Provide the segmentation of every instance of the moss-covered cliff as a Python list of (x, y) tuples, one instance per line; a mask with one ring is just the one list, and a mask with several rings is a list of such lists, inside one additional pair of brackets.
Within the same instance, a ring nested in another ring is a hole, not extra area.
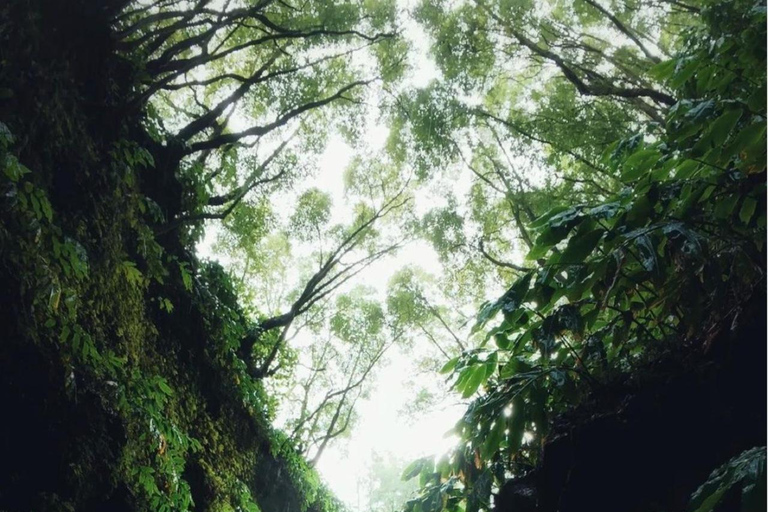
[(0, 436), (0, 511), (80, 510), (199, 510), (326, 511), (340, 508), (316, 475), (268, 423), (270, 401), (259, 384), (250, 379), (234, 351), (248, 325), (223, 271), (217, 265), (200, 262), (190, 253), (190, 243), (176, 232), (157, 238), (151, 226), (175, 214), (183, 194), (172, 167), (154, 164), (159, 151), (144, 134), (142, 113), (125, 104), (138, 66), (115, 53), (109, 20), (123, 2), (63, 2), (39, 0), (5, 2), (0, 9), (0, 217), (0, 402), (3, 407)]

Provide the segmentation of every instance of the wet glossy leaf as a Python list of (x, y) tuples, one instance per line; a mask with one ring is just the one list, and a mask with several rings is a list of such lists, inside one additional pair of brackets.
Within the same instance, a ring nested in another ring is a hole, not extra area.
[(718, 199), (715, 206), (715, 216), (722, 219), (728, 218), (732, 213), (740, 197), (736, 194), (729, 194), (725, 196)]
[(723, 144), (741, 117), (743, 112), (739, 109), (727, 111), (714, 121), (708, 132), (713, 145), (718, 146)]
[(740, 210), (739, 215), (740, 219), (744, 224), (748, 224), (752, 218), (755, 212), (757, 205), (757, 201), (753, 198), (748, 196), (745, 197)]
[(639, 178), (649, 172), (662, 155), (657, 149), (644, 149), (635, 153), (623, 163), (622, 180), (626, 182), (630, 182)]
[(649, 271), (654, 271), (657, 267), (657, 256), (651, 240), (647, 235), (641, 235), (636, 237), (634, 241), (636, 247), (639, 251), (639, 259), (645, 269)]
[(604, 230), (600, 229), (596, 229), (585, 233), (572, 236), (561, 256), (559, 262), (561, 264), (570, 264), (583, 263), (586, 257), (592, 253), (602, 238)]

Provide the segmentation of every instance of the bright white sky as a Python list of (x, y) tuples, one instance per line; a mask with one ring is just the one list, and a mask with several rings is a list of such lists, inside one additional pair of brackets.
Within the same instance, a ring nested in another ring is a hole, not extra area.
[[(320, 460), (317, 469), (332, 491), (354, 511), (363, 512), (366, 508), (366, 496), (360, 494), (365, 490), (358, 482), (365, 477), (374, 453), (382, 454), (389, 453), (399, 460), (411, 461), (421, 456), (446, 453), (455, 443), (456, 438), (447, 433), (465, 411), (465, 405), (459, 404), (456, 397), (450, 398), (454, 403), (447, 402), (421, 414), (418, 418), (406, 418), (402, 410), (413, 398), (414, 389), (406, 384), (418, 371), (411, 355), (405, 355), (400, 348), (394, 347), (382, 362), (369, 385), (372, 391), (369, 398), (359, 401), (357, 405), (359, 420), (348, 438), (338, 440), (330, 445)], [(325, 151), (317, 162), (318, 171), (314, 178), (298, 185), (295, 194), (313, 186), (332, 194), (334, 206), (332, 224), (349, 217), (344, 198), (343, 172), (357, 151), (361, 149), (372, 155), (382, 147), (388, 135), (388, 129), (376, 121), (376, 113), (372, 111), (363, 143), (357, 148), (352, 148), (337, 134), (331, 135)], [(428, 271), (436, 272), (440, 269), (436, 253), (424, 242), (414, 242), (392, 257), (378, 261), (357, 277), (352, 284), (362, 284), (374, 288), (383, 297), (388, 282), (394, 272), (406, 265), (416, 265)], [(406, 37), (411, 40), (414, 74), (406, 81), (409, 86), (423, 86), (438, 75), (435, 64), (427, 57), (428, 45), (423, 30), (405, 15), (402, 19)], [(226, 257), (213, 251), (216, 228), (212, 225), (197, 250), (201, 256), (219, 260), (226, 265)], [(416, 195), (416, 210), (424, 212), (440, 198)], [(457, 182), (454, 188), (468, 190), (468, 184)], [(442, 377), (434, 374), (435, 387), (440, 387)], [(415, 1), (400, 0), (401, 7), (406, 8)]]
[[(425, 455), (439, 455), (448, 451), (456, 443), (456, 438), (447, 433), (465, 411), (467, 405), (458, 403), (458, 397), (449, 395), (446, 402), (413, 418), (407, 417), (402, 410), (413, 400), (415, 391), (407, 382), (419, 373), (412, 354), (406, 356), (399, 347), (394, 347), (380, 364), (368, 386), (372, 390), (368, 398), (357, 402), (358, 421), (348, 438), (338, 439), (327, 447), (316, 468), (332, 491), (355, 512), (367, 512), (367, 501), (361, 481), (365, 477), (374, 454), (391, 454), (393, 459), (409, 461)], [(363, 139), (353, 148), (338, 134), (331, 134), (325, 150), (316, 163), (317, 169), (313, 177), (297, 185), (284, 199), (294, 198), (310, 187), (316, 187), (329, 193), (333, 199), (332, 224), (343, 222), (350, 218), (350, 206), (344, 196), (343, 174), (353, 157), (359, 154), (374, 155), (384, 146), (389, 130), (378, 121), (377, 112), (372, 111), (368, 117)], [(403, 266), (413, 265), (435, 274), (440, 273), (440, 265), (434, 251), (425, 242), (414, 242), (391, 257), (378, 261), (355, 278), (351, 285), (364, 285), (375, 289), (383, 299), (389, 279)], [(408, 87), (423, 87), (440, 74), (428, 54), (429, 42), (423, 28), (403, 12), (417, 4), (417, 0), (398, 0), (404, 36), (411, 42), (410, 60), (412, 72), (405, 82)], [(226, 257), (212, 251), (216, 228), (213, 224), (197, 250), (201, 256), (219, 260), (226, 266)], [(463, 172), (447, 179), (454, 179), (449, 188), (458, 198), (466, 194), (470, 187), (469, 172)], [(423, 213), (438, 204), (441, 198), (422, 190), (415, 197), (417, 213)], [(543, 180), (544, 172), (537, 172), (532, 162), (515, 162), (527, 170), (527, 178)], [(295, 341), (303, 345), (311, 341), (300, 334)], [(435, 388), (440, 388), (442, 376), (433, 375)], [(422, 374), (417, 377), (424, 381), (426, 375)], [(493, 296), (494, 289), (487, 292)], [(295, 282), (299, 276), (292, 276)]]
[[(417, 371), (413, 358), (395, 347), (387, 355), (370, 384), (373, 391), (368, 399), (358, 402), (359, 421), (348, 439), (343, 439), (329, 446), (317, 465), (320, 474), (336, 495), (353, 510), (360, 512), (366, 511), (366, 497), (361, 494), (360, 479), (365, 476), (374, 453), (391, 453), (396, 459), (410, 461), (422, 456), (447, 452), (456, 443), (456, 438), (447, 433), (465, 411), (465, 406), (457, 404), (444, 404), (424, 413), (417, 418), (404, 418), (403, 409), (413, 398), (414, 389), (408, 387), (407, 382)], [(404, 248), (393, 257), (377, 262), (359, 276), (358, 283), (373, 287), (383, 295), (389, 280), (396, 270), (407, 265), (416, 265), (427, 270), (439, 270), (437, 255), (427, 244), (416, 242)], [(319, 162), (319, 173), (311, 186), (317, 186), (333, 193), (335, 206), (344, 204), (343, 195), (342, 172), (356, 152), (338, 136), (333, 136)], [(428, 45), (423, 32), (410, 17), (403, 17), (405, 36), (411, 40), (415, 73), (407, 80), (410, 86), (424, 86), (438, 74), (434, 63), (427, 57)], [(381, 149), (388, 134), (387, 128), (370, 117), (363, 147), (373, 152)], [(417, 202), (427, 199), (416, 195), (416, 211), (425, 208)], [(401, 6), (411, 3), (405, 0)]]
[[(396, 347), (389, 352), (369, 385), (373, 391), (368, 399), (358, 402), (359, 421), (348, 439), (342, 439), (329, 446), (318, 463), (318, 470), (331, 489), (353, 510), (361, 512), (365, 511), (365, 496), (360, 495), (358, 480), (364, 476), (374, 453), (391, 453), (396, 459), (410, 461), (422, 456), (447, 452), (456, 443), (456, 438), (446, 434), (465, 410), (465, 406), (457, 403), (442, 404), (416, 418), (404, 418), (403, 409), (413, 398), (414, 389), (408, 387), (407, 381), (418, 372), (412, 355), (406, 355)], [(393, 257), (377, 262), (357, 277), (356, 283), (373, 287), (383, 295), (389, 280), (396, 270), (407, 265), (416, 265), (428, 270), (440, 269), (436, 253), (424, 242), (415, 242), (403, 249)], [(346, 145), (340, 137), (333, 137), (319, 162), (320, 172), (308, 186), (319, 186), (334, 194), (334, 204), (343, 205), (342, 171), (354, 154), (353, 149)], [(387, 130), (380, 128), (368, 131), (367, 147), (375, 149), (383, 142)], [(434, 375), (435, 380), (440, 380), (442, 376)]]
[[(362, 495), (359, 480), (365, 476), (374, 452), (380, 454), (389, 453), (399, 460), (411, 461), (421, 456), (446, 453), (455, 443), (457, 438), (446, 434), (465, 410), (465, 406), (455, 401), (441, 404), (415, 418), (404, 418), (403, 409), (413, 398), (414, 389), (408, 387), (407, 381), (418, 372), (412, 355), (407, 355), (395, 346), (382, 362), (369, 385), (373, 391), (369, 398), (359, 401), (357, 407), (359, 420), (349, 438), (340, 439), (330, 445), (320, 460), (317, 469), (327, 484), (353, 511), (362, 512), (366, 509), (366, 496)], [(439, 270), (439, 262), (433, 249), (423, 242), (413, 242), (392, 257), (378, 261), (359, 275), (352, 284), (361, 284), (372, 287), (383, 296), (388, 282), (397, 270), (408, 265), (415, 265), (427, 270)], [(333, 136), (318, 163), (319, 173), (300, 189), (316, 186), (332, 194), (335, 206), (334, 217), (344, 217), (344, 191), (342, 175), (355, 152), (340, 136)], [(219, 260), (226, 265), (226, 257), (213, 251), (216, 229), (212, 227), (197, 250), (201, 256)], [(368, 148), (379, 148), (387, 134), (383, 127), (376, 127), (368, 132), (366, 143)], [(435, 380), (440, 381), (443, 377), (435, 375)]]
[[(456, 438), (447, 433), (467, 407), (453, 397), (414, 418), (406, 418), (402, 410), (413, 399), (414, 389), (408, 387), (408, 380), (414, 377), (418, 371), (412, 354), (407, 356), (396, 345), (386, 355), (368, 385), (373, 390), (368, 398), (358, 401), (357, 408), (359, 420), (348, 438), (338, 439), (327, 448), (320, 460), (317, 468), (323, 479), (336, 495), (355, 512), (366, 511), (366, 496), (360, 494), (366, 489), (358, 484), (365, 477), (374, 453), (383, 454), (388, 453), (398, 460), (410, 461), (422, 456), (444, 454), (455, 444)], [(433, 249), (423, 242), (413, 242), (391, 257), (378, 261), (357, 276), (351, 285), (361, 284), (372, 287), (383, 297), (389, 280), (398, 269), (408, 265), (416, 265), (426, 270), (437, 271), (440, 265)], [(333, 136), (318, 163), (319, 173), (300, 188), (316, 186), (332, 194), (336, 206), (335, 217), (344, 217), (343, 172), (355, 152), (338, 136)], [(216, 234), (216, 225), (211, 225), (198, 249), (198, 254), (204, 257), (218, 260), (226, 266), (227, 258), (213, 250)], [(373, 148), (383, 141), (375, 139), (383, 132), (374, 129), (367, 143)], [(442, 376), (434, 375), (435, 387), (439, 388), (442, 383)], [(308, 341), (296, 339), (299, 343)]]
[(399, 352), (394, 352), (386, 361), (372, 384), (375, 390), (371, 397), (358, 405), (360, 420), (353, 431), (350, 439), (341, 441), (331, 446), (322, 457), (318, 465), (319, 472), (337, 496), (358, 512), (365, 510), (365, 496), (360, 495), (358, 489), (358, 478), (364, 477), (374, 453), (392, 453), (396, 459), (409, 461), (422, 456), (447, 452), (455, 443), (456, 439), (452, 436), (446, 436), (446, 431), (458, 420), (465, 406), (446, 406), (426, 413), (412, 422), (404, 418), (402, 409), (411, 397), (412, 392), (405, 383), (414, 369), (411, 359)]

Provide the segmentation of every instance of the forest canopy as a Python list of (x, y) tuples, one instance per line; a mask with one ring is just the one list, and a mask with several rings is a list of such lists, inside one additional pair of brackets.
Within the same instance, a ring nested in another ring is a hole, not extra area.
[[(0, 429), (0, 510), (305, 511), (437, 512), (626, 510), (703, 511), (765, 510), (766, 5), (752, 0), (417, 0), (111, 0), (101, 3), (12, 0), (0, 8), (0, 293), (3, 327), (0, 355), (0, 391), (8, 418)], [(358, 503), (344, 502), (326, 486), (323, 461), (366, 424), (365, 407), (386, 395), (381, 374), (405, 380), (401, 424), (457, 401), (463, 412), (454, 424), (434, 426), (434, 438), (450, 430), (455, 447), (408, 462), (392, 453), (372, 453), (368, 473), (343, 475), (357, 485)]]

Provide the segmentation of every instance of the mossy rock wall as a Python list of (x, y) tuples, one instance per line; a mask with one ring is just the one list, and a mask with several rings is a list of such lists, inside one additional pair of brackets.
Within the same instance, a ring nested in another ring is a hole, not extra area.
[[(766, 303), (764, 291), (760, 290), (752, 300), (750, 309), (730, 318), (711, 339), (706, 352), (684, 352), (640, 369), (632, 377), (607, 387), (604, 392), (562, 418), (546, 444), (540, 466), (526, 477), (510, 481), (500, 490), (494, 511), (501, 512), (649, 511), (682, 512), (689, 510), (691, 496), (715, 469), (748, 450), (766, 445), (765, 375), (766, 341)], [(740, 487), (734, 487), (715, 510), (725, 512), (744, 510)], [(764, 486), (761, 501), (765, 502)]]
[(169, 510), (330, 511), (341, 507), (320, 483), (319, 478), (270, 425), (268, 419), (272, 403), (259, 384), (250, 379), (235, 352), (248, 325), (224, 272), (215, 264), (199, 262), (191, 253), (191, 240), (175, 232), (156, 238), (153, 227), (176, 213), (184, 187), (175, 180), (176, 169), (157, 164), (161, 147), (143, 132), (143, 115), (126, 103), (139, 64), (115, 52), (109, 21), (125, 2), (13, 1), (0, 5), (0, 303), (0, 402), (4, 408), (0, 425), (0, 510), (11, 512), (57, 510), (98, 511)]

